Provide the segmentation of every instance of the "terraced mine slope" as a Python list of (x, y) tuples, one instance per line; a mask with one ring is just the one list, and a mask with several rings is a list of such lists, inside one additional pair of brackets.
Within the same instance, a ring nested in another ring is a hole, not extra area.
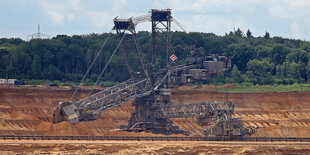
[[(52, 124), (51, 119), (53, 107), (57, 105), (59, 101), (66, 101), (72, 95), (73, 89), (55, 88), (0, 88), (0, 134), (31, 135), (130, 135), (140, 136), (155, 135), (148, 133), (132, 133), (115, 131), (122, 125), (127, 124), (127, 121), (134, 110), (130, 101), (120, 106), (102, 113), (98, 120), (86, 122), (80, 122), (75, 125), (65, 122), (57, 124)], [(183, 89), (181, 88), (174, 90), (170, 100), (176, 104), (185, 103), (194, 103), (206, 101), (235, 101), (235, 112), (234, 117), (242, 118), (245, 124), (257, 127), (257, 133), (253, 136), (266, 136), (295, 137), (309, 137), (310, 127), (310, 92), (280, 93), (227, 93), (211, 92), (195, 89)], [(203, 128), (195, 123), (195, 118), (181, 118), (177, 119), (173, 119), (175, 124), (184, 130), (188, 130), (194, 136), (202, 136)], [(80, 90), (76, 98), (82, 98), (87, 96), (88, 90)]]
[(246, 142), (242, 143), (238, 142), (182, 142), (177, 141), (161, 142), (139, 141), (140, 142), (124, 141), (115, 142), (111, 141), (83, 141), (82, 143), (75, 141), (45, 141), (41, 142), (28, 140), (26, 141), (18, 141), (18, 144), (4, 144), (9, 140), (6, 140), (0, 147), (0, 152), (3, 154), (47, 154), (51, 155), (68, 154), (111, 154), (115, 155), (134, 154), (172, 154), (191, 155), (202, 154), (200, 155), (209, 154), (227, 154), (231, 155), (240, 154), (248, 155), (257, 154), (310, 154), (310, 147), (309, 143), (280, 143), (260, 142), (252, 143)]

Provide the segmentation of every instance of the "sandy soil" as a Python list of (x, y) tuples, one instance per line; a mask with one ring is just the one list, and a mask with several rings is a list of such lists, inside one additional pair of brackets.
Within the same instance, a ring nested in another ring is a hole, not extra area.
[(0, 153), (3, 154), (74, 154), (116, 154), (116, 155), (133, 154), (182, 154), (186, 155), (191, 154), (198, 154), (202, 155), (207, 154), (310, 154), (310, 143), (279, 143), (245, 142), (172, 142), (156, 142), (142, 141), (138, 142), (134, 141), (128, 141), (124, 142), (116, 141), (49, 141), (17, 141), (19, 142), (7, 141), (0, 141)]
[[(75, 125), (64, 122), (57, 124), (51, 124), (52, 109), (61, 101), (66, 101), (71, 95), (73, 91), (71, 88), (50, 88), (46, 87), (14, 88), (1, 88), (0, 89), (0, 134), (31, 135), (121, 135), (146, 136), (148, 135), (157, 136), (149, 133), (139, 133), (117, 132), (112, 129), (118, 129), (120, 125), (128, 124), (126, 123), (134, 109), (130, 101), (120, 106), (102, 113), (98, 120), (86, 122), (80, 122)], [(196, 103), (206, 101), (235, 101), (235, 112), (234, 117), (238, 117), (242, 119), (245, 125), (255, 126), (258, 132), (253, 136), (309, 137), (310, 127), (310, 92), (282, 93), (229, 93), (209, 92), (200, 90), (201, 88), (194, 88), (185, 86), (178, 89), (174, 90), (171, 97), (171, 101), (177, 104), (184, 103)], [(174, 119), (174, 124), (179, 126), (182, 130), (188, 130), (194, 136), (202, 136), (203, 128), (195, 123), (195, 118), (181, 118), (179, 119)], [(76, 97), (78, 99), (87, 96), (89, 89), (81, 89)], [(205, 89), (214, 86), (198, 86)], [(226, 85), (225, 87), (234, 87), (231, 85)]]

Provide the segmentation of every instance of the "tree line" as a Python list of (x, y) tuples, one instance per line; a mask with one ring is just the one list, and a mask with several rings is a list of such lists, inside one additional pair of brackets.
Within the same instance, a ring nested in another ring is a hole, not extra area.
[[(238, 29), (228, 33), (223, 36), (219, 36), (212, 33), (202, 33), (194, 32), (190, 33), (178, 32), (172, 32), (172, 50), (178, 58), (176, 64), (183, 63), (190, 52), (184, 48), (188, 46), (203, 47), (206, 55), (215, 54), (226, 55), (232, 59), (232, 68), (224, 73), (210, 78), (208, 83), (234, 83), (271, 84), (281, 84), (304, 83), (308, 82), (310, 78), (310, 64), (309, 60), (310, 52), (310, 42), (300, 40), (277, 37), (271, 37), (267, 31), (264, 36), (258, 37), (254, 37), (249, 30), (245, 33)], [(35, 79), (40, 79), (79, 82), (82, 78), (109, 34), (105, 33), (101, 34), (74, 35), (72, 36), (62, 35), (58, 35), (50, 39), (34, 39), (27, 41), (17, 38), (0, 38), (0, 78), (4, 78), (8, 75), (9, 78), (15, 78), (24, 80)], [(108, 66), (107, 71), (103, 74), (102, 81), (122, 82), (130, 77), (125, 65), (121, 52), (118, 50)], [(119, 37), (115, 34), (111, 34), (109, 39), (87, 77), (88, 81), (95, 81), (119, 42)], [(125, 39), (124, 47), (128, 52), (129, 62), (133, 69), (137, 70), (141, 70), (138, 54), (136, 51), (133, 39), (128, 34)], [(137, 34), (138, 41), (140, 42), (143, 53), (144, 60), (149, 61), (151, 57), (151, 33), (143, 31)], [(165, 43), (164, 34), (159, 34), (158, 45), (156, 49), (158, 54), (157, 67), (165, 67)]]

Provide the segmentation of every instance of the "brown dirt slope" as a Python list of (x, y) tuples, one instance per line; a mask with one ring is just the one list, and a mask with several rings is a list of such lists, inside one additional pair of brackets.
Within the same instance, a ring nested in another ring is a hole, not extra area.
[[(234, 117), (241, 118), (246, 126), (250, 125), (257, 128), (257, 132), (254, 136), (287, 136), (294, 137), (292, 136), (303, 137), (309, 137), (308, 133), (310, 132), (310, 92), (279, 93), (229, 93), (209, 92), (197, 90), (189, 90), (183, 91), (179, 90), (175, 90), (171, 98), (172, 101), (177, 104), (182, 103), (197, 103), (207, 101), (233, 101), (235, 104), (235, 112)], [(175, 123), (182, 124), (183, 120), (176, 120)], [(202, 129), (197, 129), (196, 132), (197, 132)]]
[(208, 154), (243, 154), (247, 155), (258, 154), (310, 154), (310, 145), (290, 145), (292, 144), (267, 145), (263, 143), (255, 144), (211, 144), (199, 142), (200, 143), (193, 143), (189, 142), (185, 143), (175, 142), (163, 142), (159, 143), (141, 142), (138, 143), (134, 142), (124, 142), (115, 144), (108, 142), (105, 144), (48, 144), (4, 144), (0, 145), (0, 153), (3, 154), (48, 154), (52, 155), (65, 154), (112, 154), (118, 155), (131, 154), (163, 154), (190, 155), (194, 155), (199, 154), (203, 155)]
[[(72, 95), (73, 89), (26, 88), (0, 88), (0, 134), (41, 135), (114, 135), (153, 135), (148, 133), (139, 133), (115, 132), (114, 129), (118, 129), (120, 125), (128, 124), (126, 123), (134, 109), (129, 101), (126, 103), (102, 113), (98, 120), (86, 122), (80, 122), (75, 125), (65, 122), (58, 124), (51, 124), (52, 109), (61, 101), (66, 101)], [(242, 119), (245, 125), (255, 126), (257, 130), (256, 136), (272, 136), (309, 137), (310, 127), (310, 92), (282, 93), (226, 93), (210, 92), (193, 89), (175, 89), (171, 97), (171, 101), (177, 104), (184, 103), (196, 103), (208, 101), (231, 101), (235, 102), (235, 112), (234, 117), (238, 117)], [(203, 128), (195, 123), (195, 118), (181, 118), (179, 119), (174, 119), (174, 124), (180, 126), (181, 129), (190, 131), (193, 136), (202, 136)], [(76, 98), (82, 98), (86, 96), (88, 92), (87, 90), (80, 90)]]

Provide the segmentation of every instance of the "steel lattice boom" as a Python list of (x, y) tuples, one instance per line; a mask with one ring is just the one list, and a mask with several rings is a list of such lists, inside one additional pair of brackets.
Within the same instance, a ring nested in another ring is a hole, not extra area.
[[(192, 103), (190, 104), (177, 104), (160, 106), (158, 110), (155, 111), (155, 117), (162, 118), (171, 118), (190, 117), (196, 116), (203, 117), (215, 117), (215, 119), (226, 119), (230, 118), (234, 110), (234, 106), (233, 102), (219, 102), (215, 101), (213, 102)], [(223, 117), (224, 118), (219, 118), (219, 117)]]
[[(69, 122), (72, 123), (76, 123), (80, 120), (89, 120), (96, 119), (98, 114), (110, 108), (112, 108), (130, 100), (131, 99), (148, 95), (152, 92), (152, 88), (147, 79), (141, 79), (137, 80), (128, 80), (109, 88), (92, 95), (76, 102), (68, 104), (69, 103), (60, 103), (56, 109), (57, 110), (65, 110), (62, 112), (67, 116), (64, 116), (64, 120)], [(59, 122), (63, 120), (54, 120), (55, 123)]]

